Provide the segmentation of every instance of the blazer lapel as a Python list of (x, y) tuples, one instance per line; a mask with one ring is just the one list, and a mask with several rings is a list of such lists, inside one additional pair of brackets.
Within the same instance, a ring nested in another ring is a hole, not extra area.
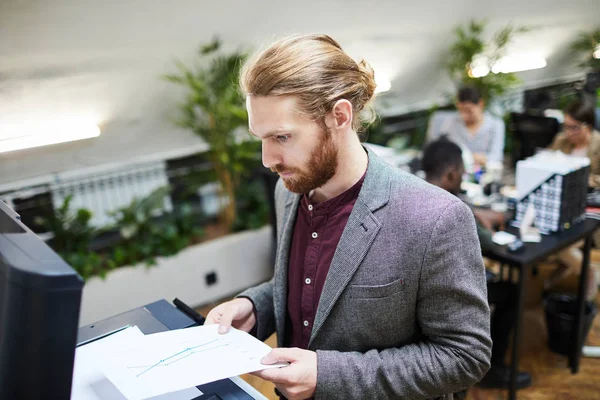
[(363, 185), (349, 218), (333, 257), (320, 299), (309, 343), (309, 347), (331, 311), (337, 300), (348, 284), (367, 253), (382, 225), (372, 213), (388, 203), (390, 189), (389, 166), (369, 150), (369, 164)]
[(281, 236), (278, 238), (279, 242), (276, 258), (274, 277), (274, 291), (273, 295), (275, 319), (276, 324), (279, 347), (283, 347), (283, 339), (285, 336), (285, 327), (287, 307), (287, 277), (289, 257), (295, 222), (300, 196), (291, 193), (286, 200), (284, 208), (284, 216), (282, 220), (282, 229)]
[(361, 263), (379, 231), (381, 226), (364, 202), (357, 200), (333, 257), (320, 299), (309, 343), (309, 347), (331, 310), (333, 306), (349, 282)]

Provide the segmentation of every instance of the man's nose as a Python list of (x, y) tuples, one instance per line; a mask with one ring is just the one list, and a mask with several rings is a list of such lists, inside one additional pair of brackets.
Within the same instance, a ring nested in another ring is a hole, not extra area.
[(269, 144), (266, 140), (262, 142), (262, 161), (263, 165), (267, 168), (271, 168), (281, 162), (280, 158), (276, 151), (271, 144)]

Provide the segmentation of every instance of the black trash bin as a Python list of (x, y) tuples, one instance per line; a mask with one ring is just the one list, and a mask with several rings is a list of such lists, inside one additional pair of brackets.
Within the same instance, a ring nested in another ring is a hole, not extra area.
[[(570, 347), (572, 343), (572, 333), (573, 323), (577, 310), (577, 300), (575, 296), (563, 294), (550, 294), (545, 298), (544, 303), (547, 324), (548, 340), (548, 344), (551, 351), (564, 355), (568, 355)], [(583, 323), (583, 342), (587, 336), (592, 324), (594, 318), (598, 312), (598, 308), (594, 303), (586, 301), (584, 306)]]

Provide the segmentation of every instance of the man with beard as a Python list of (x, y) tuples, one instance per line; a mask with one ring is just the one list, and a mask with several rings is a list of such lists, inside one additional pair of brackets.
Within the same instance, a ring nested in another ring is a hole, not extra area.
[(215, 307), (207, 316), (207, 323), (219, 324), (222, 334), (231, 326), (252, 333), (263, 341), (276, 331), (279, 346), (261, 361), (265, 364), (288, 362), (286, 367), (255, 372), (257, 376), (274, 383), (281, 395), (291, 399), (365, 399), (401, 398), (412, 399), (449, 398), (482, 379), (489, 367), (491, 345), (484, 268), (480, 253), (473, 215), (465, 204), (448, 193), (389, 165), (361, 145), (357, 132), (367, 123), (360, 117), (375, 93), (374, 73), (366, 62), (354, 62), (331, 37), (324, 35), (302, 35), (282, 39), (256, 55), (243, 69), (240, 83), (246, 95), (250, 132), (261, 140), (263, 164), (281, 175), (275, 191), (278, 247), (273, 280), (247, 290), (233, 300)]

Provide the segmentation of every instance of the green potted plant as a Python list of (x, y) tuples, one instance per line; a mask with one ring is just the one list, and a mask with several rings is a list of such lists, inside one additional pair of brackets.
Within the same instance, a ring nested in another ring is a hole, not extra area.
[(520, 81), (515, 73), (491, 73), (493, 65), (506, 55), (506, 50), (516, 34), (528, 31), (527, 27), (516, 27), (509, 25), (494, 33), (491, 40), (485, 40), (483, 35), (488, 22), (473, 20), (464, 26), (457, 26), (454, 31), (455, 38), (448, 51), (445, 67), (452, 80), (459, 86), (474, 86), (479, 89), (485, 101), (488, 102), (496, 97), (501, 95), (511, 88), (517, 85)]
[(220, 183), (222, 194), (220, 198), (222, 203), (221, 222), (229, 229), (236, 220), (236, 194), (245, 172), (251, 169), (250, 166), (261, 160), (259, 154), (260, 142), (251, 140), (247, 130), (247, 113), (243, 98), (238, 88), (238, 80), (241, 67), (246, 57), (245, 53), (239, 51), (226, 54), (221, 53), (221, 43), (217, 38), (209, 43), (200, 47), (198, 54), (198, 61), (196, 65), (189, 67), (180, 62), (176, 62), (178, 73), (165, 75), (165, 78), (169, 81), (182, 86), (186, 89), (184, 100), (179, 104), (180, 117), (177, 122), (180, 126), (190, 129), (204, 140), (209, 145), (208, 156), (213, 166), (216, 180)]
[(600, 72), (600, 28), (590, 32), (581, 32), (575, 41), (571, 45), (571, 50), (573, 53), (582, 57), (582, 59), (579, 66), (585, 69), (591, 70), (591, 72)]
[(50, 246), (70, 265), (77, 271), (84, 280), (96, 275), (104, 276), (106, 271), (116, 267), (115, 263), (110, 260), (105, 260), (97, 253), (90, 251), (90, 245), (93, 238), (102, 232), (102, 228), (96, 228), (91, 225), (92, 212), (86, 209), (71, 210), (72, 195), (68, 195), (64, 200), (61, 206), (48, 216), (35, 218), (37, 223), (53, 234), (49, 242)]

